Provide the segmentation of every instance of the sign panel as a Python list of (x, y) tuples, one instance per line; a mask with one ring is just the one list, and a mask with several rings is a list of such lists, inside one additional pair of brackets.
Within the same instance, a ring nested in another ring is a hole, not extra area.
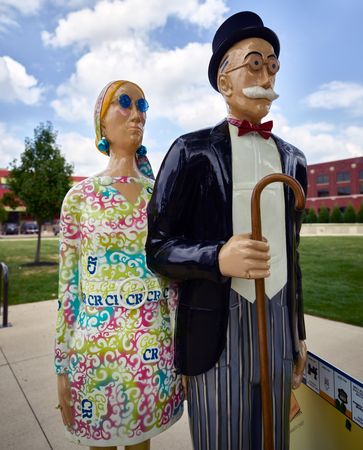
[(290, 428), (290, 450), (320, 450), (324, 448), (331, 450), (363, 450), (363, 383), (355, 379), (316, 355), (308, 351), (308, 359), (304, 374), (303, 385), (294, 393), (302, 411), (291, 421)]

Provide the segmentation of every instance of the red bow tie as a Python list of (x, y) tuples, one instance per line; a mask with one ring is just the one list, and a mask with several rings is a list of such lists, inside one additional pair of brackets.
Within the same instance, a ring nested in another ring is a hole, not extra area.
[(271, 135), (272, 125), (273, 127), (273, 121), (269, 121), (261, 124), (253, 124), (246, 120), (240, 121), (236, 119), (230, 118), (229, 117), (228, 122), (237, 127), (238, 127), (238, 136), (242, 136), (250, 132), (256, 132), (260, 134), (264, 139), (268, 139)]

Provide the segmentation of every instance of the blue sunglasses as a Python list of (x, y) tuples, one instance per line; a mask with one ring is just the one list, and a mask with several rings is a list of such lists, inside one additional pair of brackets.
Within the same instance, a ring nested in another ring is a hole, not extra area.
[[(118, 101), (121, 107), (126, 109), (130, 107), (132, 103), (132, 101), (129, 95), (125, 94), (121, 94), (119, 97)], [(138, 98), (140, 99), (136, 100), (135, 104), (137, 108), (140, 112), (144, 113), (148, 110), (149, 106), (147, 100), (143, 98)]]

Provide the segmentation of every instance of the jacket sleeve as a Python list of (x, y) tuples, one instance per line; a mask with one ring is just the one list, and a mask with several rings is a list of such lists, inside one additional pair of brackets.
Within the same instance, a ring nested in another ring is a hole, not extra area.
[(64, 200), (62, 207), (60, 224), (59, 265), (59, 286), (58, 309), (56, 328), (55, 353), (55, 357), (54, 361), (56, 374), (60, 374), (67, 373), (69, 369), (70, 345), (70, 341), (73, 335), (74, 327), (79, 311), (80, 306), (79, 283), (80, 228), (79, 222), (80, 218), (79, 210), (80, 192), (73, 188), (67, 195)]
[[(300, 340), (306, 339), (306, 334), (304, 316), (303, 302), (302, 281), (302, 276), (300, 264), (299, 246), (300, 242), (300, 233), (302, 222), (303, 215), (303, 211), (295, 213), (295, 223), (296, 245), (296, 259), (295, 263), (296, 265), (295, 269), (296, 273), (296, 294), (297, 316), (298, 336)], [(302, 187), (305, 193), (305, 197), (307, 194), (307, 177), (306, 162), (305, 157), (302, 157), (300, 162), (298, 164), (296, 175), (296, 179), (298, 180)]]
[(188, 221), (192, 221), (193, 210), (195, 197), (199, 190), (203, 188), (195, 177), (196, 171), (192, 159), (188, 153), (187, 144), (184, 138), (179, 138), (171, 147), (163, 162), (155, 183), (153, 195), (148, 207), (148, 235), (146, 246), (147, 264), (153, 271), (177, 280), (198, 279), (206, 279), (217, 282), (228, 280), (219, 272), (218, 255), (219, 251), (224, 242), (216, 240), (197, 240), (189, 238), (187, 231), (189, 227)]

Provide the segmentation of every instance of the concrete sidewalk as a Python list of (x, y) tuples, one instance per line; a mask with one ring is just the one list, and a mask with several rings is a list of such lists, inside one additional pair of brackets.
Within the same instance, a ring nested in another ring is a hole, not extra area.
[[(57, 403), (55, 376), (53, 370), (53, 342), (56, 313), (56, 300), (13, 306), (9, 310), (9, 317), (12, 327), (0, 330), (0, 397), (1, 401), (0, 418), (0, 449), (27, 450), (57, 449), (62, 450), (81, 448), (67, 442), (63, 435), (63, 428), (59, 412), (54, 407)], [(309, 350), (358, 379), (363, 380), (363, 328), (347, 325), (310, 316), (306, 316)], [(181, 420), (170, 429), (152, 440), (152, 449), (157, 450), (192, 450), (189, 434), (186, 411)]]

